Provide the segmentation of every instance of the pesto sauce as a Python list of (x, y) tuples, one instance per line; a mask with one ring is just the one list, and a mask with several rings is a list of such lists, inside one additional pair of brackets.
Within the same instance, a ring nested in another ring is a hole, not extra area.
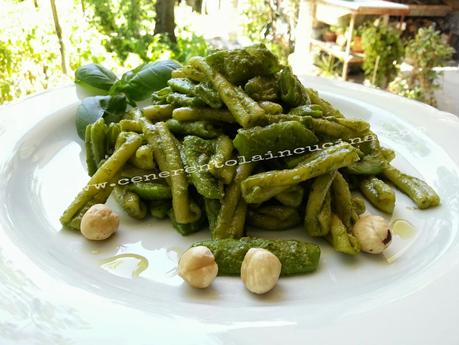
[(272, 240), (244, 237), (238, 240), (234, 239), (208, 240), (194, 243), (193, 247), (202, 245), (208, 247), (214, 255), (219, 269), (218, 275), (239, 275), (240, 273), (242, 262), (247, 252), (250, 248), (262, 248), (268, 250), (278, 257), (282, 264), (281, 276), (286, 276), (306, 273), (314, 271), (318, 266), (320, 255), (320, 250), (319, 246), (315, 244), (297, 240)]

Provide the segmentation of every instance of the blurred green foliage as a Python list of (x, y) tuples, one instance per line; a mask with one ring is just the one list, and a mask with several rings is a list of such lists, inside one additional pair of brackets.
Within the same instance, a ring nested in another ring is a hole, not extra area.
[(435, 92), (439, 87), (437, 80), (441, 73), (433, 68), (444, 66), (452, 57), (454, 53), (454, 49), (445, 42), (439, 31), (437, 31), (432, 27), (427, 28), (420, 28), (414, 38), (407, 43), (406, 50), (406, 60), (411, 66), (411, 71), (400, 72), (396, 79), (389, 85), (389, 90), (400, 95), (436, 106)]
[(248, 0), (246, 8), (243, 11), (245, 22), (243, 26), (244, 33), (252, 42), (263, 43), (279, 58), (282, 63), (287, 63), (287, 59), (294, 49), (294, 30), (298, 16), (299, 6), (299, 0), (282, 1), (262, 0)]
[[(142, 63), (167, 58), (175, 59), (182, 62), (192, 56), (206, 54), (209, 48), (205, 39), (181, 26), (177, 28), (178, 37), (176, 43), (171, 42), (165, 35), (153, 35), (155, 22), (154, 1), (146, 0), (131, 0), (127, 1), (117, 0), (67, 0), (56, 2), (63, 32), (66, 49), (66, 60), (69, 70), (73, 71), (80, 66), (91, 62), (103, 64), (119, 75), (127, 69), (131, 69)], [(0, 104), (52, 87), (73, 82), (73, 72), (66, 75), (62, 73), (58, 42), (54, 29), (51, 12), (48, 1), (38, 1), (39, 6), (35, 7), (32, 1), (0, 0), (0, 75)]]
[(103, 41), (103, 44), (109, 52), (115, 52), (121, 61), (125, 61), (128, 57), (129, 53), (135, 53), (144, 61), (148, 61), (147, 48), (153, 40), (154, 21), (152, 20), (155, 16), (154, 5), (154, 1), (148, 0), (131, 0), (127, 1), (111, 0), (86, 0), (87, 7), (91, 24), (95, 25), (99, 32), (107, 36)]
[(386, 88), (389, 82), (396, 76), (398, 69), (398, 65), (404, 57), (404, 49), (400, 35), (400, 31), (392, 26), (381, 23), (375, 24), (371, 23), (362, 29), (362, 45), (365, 52), (365, 59), (362, 67), (368, 80), (374, 85), (382, 88)]

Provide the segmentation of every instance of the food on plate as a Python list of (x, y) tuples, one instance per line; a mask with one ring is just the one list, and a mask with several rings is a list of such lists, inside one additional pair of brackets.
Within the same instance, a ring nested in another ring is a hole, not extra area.
[(359, 242), (361, 250), (367, 253), (376, 254), (382, 253), (390, 244), (392, 237), (389, 225), (382, 216), (367, 215), (360, 218), (354, 225), (352, 229), (352, 232)]
[(260, 248), (250, 248), (244, 258), (241, 267), (241, 278), (244, 284), (249, 291), (256, 294), (265, 294), (274, 288), (279, 278), (282, 265), (278, 258), (268, 250)]
[(90, 240), (104, 240), (108, 238), (112, 235), (118, 230), (119, 224), (119, 216), (115, 213), (107, 206), (103, 204), (95, 204), (88, 209), (83, 216), (81, 220), (81, 232), (83, 236)]
[[(103, 67), (93, 64), (77, 69), (77, 82), (92, 91), (99, 90), (101, 94), (84, 100), (77, 113), (77, 129), (85, 144), (89, 182), (60, 218), (64, 226), (82, 231), (84, 214), (96, 204), (104, 203), (111, 194), (129, 216), (141, 220), (149, 216), (160, 219), (168, 218), (180, 234), (187, 235), (208, 227), (210, 240), (198, 242), (181, 258), (180, 273), (191, 285), (206, 286), (213, 280), (213, 274), (225, 275), (239, 275), (243, 266), (243, 278), (249, 290), (259, 293), (273, 287), (277, 264), (272, 267), (270, 284), (261, 283), (264, 277), (250, 274), (256, 266), (273, 263), (273, 256), (280, 261), (280, 276), (313, 272), (319, 264), (320, 250), (317, 244), (296, 240), (271, 240), (247, 237), (252, 227), (271, 231), (284, 230), (304, 223), (304, 238), (324, 238), (339, 254), (356, 255), (360, 252), (381, 253), (390, 241), (390, 233), (383, 219), (375, 216), (365, 216), (365, 204), (361, 195), (383, 213), (392, 214), (396, 203), (393, 185), (410, 197), (421, 210), (439, 205), (440, 199), (434, 190), (418, 178), (406, 175), (395, 168), (392, 162), (396, 152), (382, 146), (367, 121), (345, 116), (310, 87), (302, 85), (289, 66), (282, 66), (274, 55), (261, 44), (240, 49), (217, 51), (205, 57), (195, 55), (184, 66), (168, 60), (144, 65), (126, 73), (119, 79)], [(207, 278), (196, 283), (187, 261), (197, 260), (194, 254), (204, 256), (212, 268)], [(151, 105), (138, 107), (136, 102), (149, 97)]]
[(218, 266), (212, 253), (206, 246), (197, 246), (188, 249), (181, 257), (178, 264), (178, 274), (191, 286), (197, 288), (205, 288), (211, 285), (218, 273)]
[(267, 249), (279, 259), (282, 265), (281, 276), (286, 276), (312, 272), (316, 270), (318, 266), (320, 257), (320, 247), (316, 244), (300, 240), (275, 240), (247, 237), (243, 237), (239, 239), (204, 240), (194, 243), (193, 246), (205, 246), (211, 250), (219, 267), (219, 275), (240, 275), (243, 260), (247, 252), (252, 248), (258, 248)]

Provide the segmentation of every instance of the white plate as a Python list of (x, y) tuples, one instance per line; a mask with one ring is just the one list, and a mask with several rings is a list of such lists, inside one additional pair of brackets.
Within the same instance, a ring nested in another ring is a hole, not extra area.
[[(324, 243), (320, 267), (316, 273), (292, 278), (282, 278), (274, 291), (267, 296), (257, 297), (246, 292), (238, 278), (218, 278), (212, 288), (201, 292), (188, 288), (175, 273), (177, 256), (195, 240), (207, 237), (206, 231), (183, 238), (166, 222), (137, 222), (123, 216), (119, 234), (105, 243), (90, 243), (74, 232), (60, 229), (58, 217), (87, 180), (83, 149), (74, 129), (74, 113), (79, 101), (73, 86), (44, 93), (0, 109), (0, 344), (7, 344), (238, 344), (308, 343), (313, 344), (435, 344), (440, 338), (443, 345), (459, 345), (457, 326), (459, 319), (459, 236), (459, 121), (455, 116), (412, 101), (357, 85), (314, 78), (304, 78), (306, 84), (318, 89), (347, 115), (369, 120), (384, 144), (396, 150), (398, 155), (394, 164), (409, 173), (423, 178), (438, 191), (442, 199), (441, 207), (424, 211), (417, 210), (403, 194), (397, 194), (397, 206), (394, 217), (406, 219), (415, 225), (416, 232), (403, 255), (389, 265), (382, 257), (359, 256), (356, 260), (336, 254)], [(307, 238), (300, 229), (282, 233), (283, 237)], [(128, 254), (115, 262), (103, 265), (103, 260), (119, 254)], [(146, 259), (149, 265), (137, 278), (135, 270), (143, 267)], [(258, 233), (269, 238), (274, 234)]]

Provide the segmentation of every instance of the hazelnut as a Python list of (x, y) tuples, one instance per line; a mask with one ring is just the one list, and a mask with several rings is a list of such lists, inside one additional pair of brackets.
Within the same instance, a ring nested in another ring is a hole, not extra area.
[(282, 265), (278, 258), (268, 250), (260, 248), (250, 248), (246, 254), (243, 260), (241, 268), (241, 277), (247, 289), (253, 293), (258, 294), (262, 294), (266, 293), (274, 288), (280, 276)]
[(218, 267), (213, 254), (210, 249), (204, 246), (198, 246), (188, 249), (181, 257), (178, 266), (178, 274), (191, 286), (197, 288), (205, 288), (209, 286), (217, 276), (218, 271)]
[(81, 220), (80, 230), (84, 237), (90, 240), (104, 240), (110, 237), (114, 233), (116, 232), (119, 226), (119, 216), (115, 213), (107, 206), (103, 204), (95, 204), (89, 208), (83, 216)]
[(390, 229), (388, 224), (383, 217), (379, 216), (368, 215), (360, 218), (353, 227), (352, 232), (359, 242), (362, 251), (372, 254), (380, 254), (389, 246), (392, 237)]

